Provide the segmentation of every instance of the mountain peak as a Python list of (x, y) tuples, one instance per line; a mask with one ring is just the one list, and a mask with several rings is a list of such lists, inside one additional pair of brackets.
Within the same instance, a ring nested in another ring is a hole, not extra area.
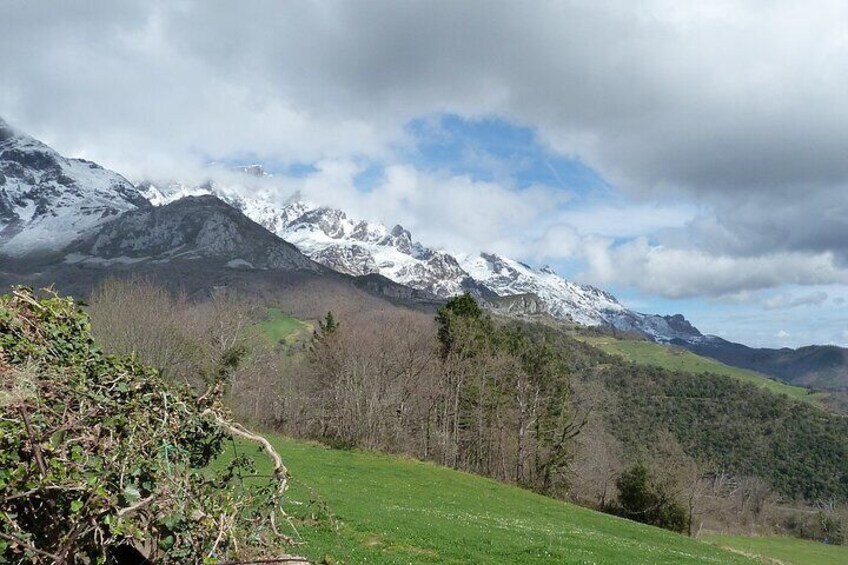
[(45, 144), (0, 121), (0, 254), (15, 255), (58, 250), (92, 228), (114, 218), (128, 210), (149, 205), (132, 184), (121, 176), (89, 161), (66, 158)]
[(273, 176), (264, 170), (263, 165), (259, 164), (251, 164), (237, 167), (237, 170), (253, 176), (260, 177), (268, 177)]
[(400, 224), (396, 224), (391, 230), (390, 234), (394, 237), (399, 237), (404, 236), (408, 238), (412, 238), (410, 232), (404, 228)]
[(30, 151), (39, 151), (59, 155), (54, 150), (38, 140), (28, 135), (10, 124), (0, 116), (0, 151), (6, 152), (15, 149), (20, 149)]
[(15, 136), (15, 131), (0, 115), (0, 142), (2, 142), (14, 136)]

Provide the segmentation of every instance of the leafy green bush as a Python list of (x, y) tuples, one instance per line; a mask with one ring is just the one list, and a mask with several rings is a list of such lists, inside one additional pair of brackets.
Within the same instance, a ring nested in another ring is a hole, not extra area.
[(157, 562), (213, 563), (220, 559), (264, 556), (280, 547), (286, 538), (274, 532), (282, 490), (273, 482), (251, 495), (228, 488), (251, 463), (240, 458), (218, 473), (203, 468), (220, 453), (225, 434), (244, 429), (227, 423), (216, 394), (197, 400), (186, 390), (170, 386), (153, 370), (132, 359), (103, 355), (93, 345), (87, 316), (69, 300), (52, 295), (38, 299), (28, 289), (17, 289), (13, 294), (0, 297), (0, 562), (30, 562), (105, 563), (129, 548)]
[(613, 507), (614, 513), (626, 518), (678, 532), (684, 532), (688, 526), (686, 512), (662, 486), (651, 480), (648, 469), (644, 465), (638, 464), (624, 471), (616, 482), (619, 493), (617, 505)]

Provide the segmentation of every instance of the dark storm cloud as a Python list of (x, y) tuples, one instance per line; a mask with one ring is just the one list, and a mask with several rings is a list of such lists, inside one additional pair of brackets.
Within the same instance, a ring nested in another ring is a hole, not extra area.
[[(715, 2), (711, 8), (683, 8), (679, 2), (575, 2), (498, 3), (484, 2), (176, 2), (152, 3), (110, 2), (75, 4), (12, 1), (3, 5), (4, 90), (26, 91), (33, 103), (73, 99), (82, 88), (60, 68), (47, 75), (44, 64), (96, 53), (95, 67), (79, 78), (95, 80), (90, 91), (108, 102), (112, 84), (116, 94), (157, 89), (159, 97), (178, 96), (187, 83), (197, 90), (229, 84), (250, 89), (257, 107), (276, 101), (316, 116), (344, 117), (385, 124), (443, 110), (473, 114), (496, 113), (533, 124), (562, 149), (583, 149), (627, 183), (646, 188), (661, 186), (704, 190), (775, 189), (845, 182), (848, 177), (848, 115), (844, 25), (846, 10), (839, 2), (819, 2), (802, 10), (787, 2)], [(48, 90), (35, 95), (26, 88), (31, 80)], [(155, 59), (163, 54), (177, 61)]]
[(463, 2), (422, 3), (356, 2), (301, 4), (299, 9), (270, 10), (260, 3), (236, 14), (221, 11), (183, 12), (171, 22), (170, 32), (193, 56), (217, 62), (237, 79), (251, 81), (260, 76), (278, 91), (316, 111), (351, 113), (366, 120), (405, 119), (440, 109), (470, 114), (496, 113), (535, 125), (564, 151), (582, 150), (631, 189), (670, 188), (733, 192), (742, 189), (784, 193), (806, 187), (844, 183), (848, 177), (848, 103), (848, 75), (843, 61), (848, 52), (840, 25), (848, 11), (826, 1), (799, 12), (792, 3), (739, 2), (716, 7), (715, 12), (680, 9), (667, 2), (629, 3), (566, 2), (520, 3)]

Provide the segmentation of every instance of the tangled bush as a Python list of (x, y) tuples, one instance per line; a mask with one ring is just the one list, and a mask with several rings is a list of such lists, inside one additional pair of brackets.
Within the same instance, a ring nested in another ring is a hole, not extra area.
[(682, 533), (686, 531), (688, 525), (686, 512), (684, 508), (676, 502), (670, 492), (662, 485), (652, 480), (648, 468), (638, 463), (625, 471), (618, 479), (616, 484), (619, 492), (617, 505), (613, 506), (612, 511), (622, 517)]
[[(266, 441), (266, 447), (275, 458), (279, 480), (247, 493), (230, 487), (251, 462), (243, 457), (214, 472), (206, 467), (218, 456), (227, 433), (259, 439), (237, 425), (229, 423), (215, 393), (196, 400), (189, 391), (167, 385), (156, 372), (132, 359), (106, 356), (93, 346), (87, 316), (69, 300), (50, 294), (40, 299), (27, 289), (18, 288), (10, 295), (0, 297), (0, 563), (109, 563), (129, 551), (156, 562), (215, 563), (223, 560), (256, 558), (278, 552), (288, 539), (277, 530), (276, 522), (281, 516), (280, 504), (285, 485), (285, 468)], [(222, 372), (233, 360), (225, 359)]]

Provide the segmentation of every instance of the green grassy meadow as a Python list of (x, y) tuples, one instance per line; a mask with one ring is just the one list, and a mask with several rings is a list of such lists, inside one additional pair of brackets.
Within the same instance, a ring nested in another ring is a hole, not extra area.
[(821, 395), (812, 393), (808, 389), (779, 382), (759, 373), (726, 365), (718, 361), (696, 355), (683, 349), (645, 341), (620, 339), (608, 336), (588, 336), (579, 334), (574, 337), (598, 348), (607, 353), (621, 356), (636, 364), (657, 366), (671, 370), (695, 373), (710, 373), (728, 376), (793, 398), (821, 406)]
[[(696, 563), (729, 564), (757, 563), (761, 561), (659, 529), (598, 513), (491, 480), (426, 463), (359, 450), (338, 450), (270, 435), (293, 475), (287, 511), (299, 519), (294, 523), (305, 544), (294, 549), (316, 562), (397, 564), (432, 563), (547, 564), (551, 563), (598, 564), (683, 564)], [(259, 474), (269, 472), (268, 462), (256, 447), (238, 442), (237, 449), (246, 454), (255, 454)]]
[(314, 329), (313, 325), (295, 318), (287, 314), (276, 308), (269, 308), (267, 318), (259, 324), (259, 333), (275, 344), (282, 343), (286, 345), (291, 346), (304, 341), (308, 341), (312, 336)]
[(845, 565), (848, 561), (848, 547), (831, 545), (793, 538), (773, 536), (767, 537), (755, 537), (711, 535), (704, 537), (705, 541), (747, 555), (759, 556), (767, 563), (787, 565)]

